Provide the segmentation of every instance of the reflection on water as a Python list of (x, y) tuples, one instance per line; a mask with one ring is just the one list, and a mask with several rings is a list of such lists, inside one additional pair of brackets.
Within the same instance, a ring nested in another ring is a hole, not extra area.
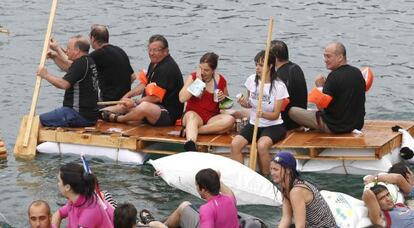
[[(173, 0), (111, 1), (107, 0), (93, 1), (59, 1), (53, 35), (64, 46), (68, 37), (80, 33), (86, 35), (91, 24), (99, 23), (108, 25), (110, 30), (110, 41), (126, 50), (136, 71), (147, 66), (146, 42), (153, 33), (163, 33), (169, 41), (171, 53), (180, 66), (183, 73), (187, 74), (196, 68), (199, 57), (206, 51), (213, 51), (220, 54), (219, 71), (225, 75), (229, 83), (230, 92), (233, 96), (242, 90), (245, 78), (254, 71), (253, 57), (258, 50), (264, 48), (268, 18), (272, 16), (275, 20), (273, 38), (282, 39), (289, 45), (291, 59), (303, 68), (310, 89), (313, 85), (313, 80), (318, 73), (327, 73), (322, 60), (323, 47), (331, 40), (341, 40), (347, 48), (349, 62), (358, 67), (371, 66), (375, 74), (374, 85), (367, 95), (367, 119), (411, 119), (414, 111), (413, 84), (412, 74), (414, 67), (411, 55), (414, 51), (412, 33), (414, 26), (414, 2), (410, 0), (380, 1), (343, 0), (325, 1), (310, 0), (290, 1), (269, 1), (259, 0), (241, 1), (233, 0), (205, 1)], [(10, 30), (10, 36), (0, 34), (0, 134), (7, 144), (8, 152), (12, 151), (21, 117), (28, 112), (34, 85), (36, 68), (39, 62), (51, 1), (22, 1), (2, 0), (0, 7), (0, 24)], [(66, 200), (58, 196), (55, 178), (59, 165), (71, 161), (80, 161), (78, 157), (51, 155), (40, 155), (33, 161), (17, 161), (10, 153), (7, 161), (0, 161), (0, 189), (2, 200), (0, 211), (16, 227), (26, 227), (26, 207), (34, 199), (42, 198), (48, 200), (54, 210)], [(152, 168), (117, 164), (107, 160), (93, 159), (91, 164), (101, 183), (102, 187), (111, 191), (121, 201), (133, 202), (139, 208), (148, 208), (160, 217), (166, 216), (181, 201), (185, 199), (201, 203), (198, 199), (168, 186), (161, 179), (153, 177)], [(346, 192), (359, 198), (361, 191), (360, 176), (318, 175), (306, 175), (326, 189)], [(64, 92), (53, 88), (49, 83), (43, 83), (37, 108), (40, 113), (59, 106)], [(280, 209), (261, 206), (242, 206), (240, 210), (258, 216), (274, 226), (280, 215)], [(64, 75), (49, 61), (47, 66), (53, 74)]]

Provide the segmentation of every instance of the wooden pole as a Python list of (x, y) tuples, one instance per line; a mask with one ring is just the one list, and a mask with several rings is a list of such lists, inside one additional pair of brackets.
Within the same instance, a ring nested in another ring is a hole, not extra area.
[(127, 102), (123, 101), (104, 101), (100, 102), (97, 102), (97, 105), (104, 106), (111, 105), (124, 104)]
[[(41, 83), (41, 78), (37, 74), (33, 97), (32, 98), (32, 102), (30, 110), (25, 127), (21, 126), (18, 138), (16, 142), (15, 151), (16, 155), (22, 152), (16, 151), (21, 149), (28, 150), (22, 153), (26, 155), (34, 156), (36, 151), (37, 141), (37, 137), (33, 137), (33, 134), (37, 134), (39, 126), (39, 121), (35, 120), (39, 117), (35, 117), (35, 112), (37, 104)], [(51, 36), (55, 14), (57, 6), (57, 0), (53, 0), (52, 3), (49, 18), (48, 24), (43, 46), (43, 49), (40, 61), (39, 68), (44, 67), (47, 53), (49, 48), (49, 44)], [(24, 134), (23, 141), (19, 140), (20, 134)], [(29, 145), (29, 141), (34, 141), (36, 142), (30, 142), (30, 148)], [(23, 125), (25, 121), (22, 121)]]
[(259, 87), (259, 96), (256, 115), (255, 123), (254, 128), (253, 135), (250, 152), (249, 167), (254, 170), (256, 170), (257, 158), (257, 149), (256, 147), (257, 133), (259, 122), (259, 112), (261, 112), (262, 106), (262, 101), (264, 85), (265, 78), (268, 71), (268, 61), (270, 49), (270, 45), (272, 37), (273, 23), (273, 18), (270, 18), (269, 21), (267, 38), (265, 54), (262, 73)]

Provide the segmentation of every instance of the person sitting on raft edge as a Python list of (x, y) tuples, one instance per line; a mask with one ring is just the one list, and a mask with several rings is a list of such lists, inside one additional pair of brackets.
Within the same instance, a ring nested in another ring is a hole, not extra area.
[[(215, 133), (220, 134), (227, 132), (233, 127), (235, 120), (230, 114), (220, 114), (219, 102), (223, 101), (229, 95), (227, 87), (227, 82), (224, 77), (216, 72), (219, 56), (212, 52), (204, 54), (200, 59), (199, 64), (199, 70), (188, 76), (179, 94), (180, 102), (187, 102), (186, 108), (182, 120), (183, 127), (180, 133), (180, 137), (186, 137), (187, 141), (184, 145), (185, 151), (197, 151), (196, 143), (198, 134), (211, 134)], [(189, 89), (193, 84), (198, 82), (200, 80), (205, 84), (203, 90), (193, 92), (199, 92), (200, 94), (193, 94)]]
[(347, 133), (353, 131), (354, 129), (361, 130), (364, 124), (365, 108), (365, 96), (366, 84), (361, 71), (357, 68), (347, 64), (347, 59), (345, 46), (339, 42), (332, 42), (325, 47), (324, 56), (324, 60), (327, 69), (331, 70), (327, 78), (322, 75), (318, 76), (314, 84), (318, 87), (323, 87), (322, 92), (325, 97), (327, 102), (320, 106), (318, 111), (314, 110), (308, 110), (297, 107), (292, 107), (289, 111), (289, 116), (292, 120), (301, 125), (306, 127), (328, 133)]
[[(269, 166), (271, 159), (269, 152), (270, 148), (277, 142), (286, 137), (286, 131), (280, 113), (281, 113), (283, 100), (289, 97), (287, 89), (285, 85), (278, 77), (275, 71), (274, 65), (276, 56), (270, 51), (268, 63), (268, 70), (265, 74), (264, 86), (263, 90), (262, 109), (259, 113), (259, 123), (257, 133), (257, 142), (258, 162), (261, 173), (265, 176), (269, 176)], [(238, 101), (242, 107), (250, 108), (250, 119), (248, 124), (240, 130), (240, 131), (233, 139), (231, 143), (231, 158), (243, 164), (242, 149), (250, 143), (253, 138), (254, 126), (256, 119), (256, 112), (259, 100), (259, 95), (260, 75), (262, 74), (264, 63), (265, 51), (263, 50), (256, 54), (254, 59), (256, 67), (256, 73), (249, 76), (245, 82), (245, 86), (248, 92), (248, 97), (241, 97)]]
[[(135, 88), (130, 91), (120, 100), (125, 103), (104, 108), (100, 112), (100, 118), (106, 121), (123, 123), (138, 122), (144, 121), (154, 126), (171, 126), (175, 125), (177, 119), (181, 117), (184, 105), (180, 103), (178, 94), (183, 86), (183, 78), (179, 67), (169, 52), (169, 47), (167, 39), (161, 35), (157, 34), (150, 37), (148, 43), (148, 55), (150, 59), (150, 63), (146, 74), (139, 78), (140, 82)], [(142, 95), (141, 99), (133, 100), (132, 97)]]

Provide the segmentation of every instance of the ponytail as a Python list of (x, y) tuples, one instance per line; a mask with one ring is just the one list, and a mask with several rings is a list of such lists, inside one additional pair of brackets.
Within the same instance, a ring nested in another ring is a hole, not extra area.
[(60, 167), (60, 177), (64, 185), (70, 185), (71, 189), (76, 193), (82, 195), (86, 198), (85, 202), (95, 198), (95, 188), (96, 180), (95, 176), (91, 173), (85, 171), (82, 165), (74, 163), (68, 163)]

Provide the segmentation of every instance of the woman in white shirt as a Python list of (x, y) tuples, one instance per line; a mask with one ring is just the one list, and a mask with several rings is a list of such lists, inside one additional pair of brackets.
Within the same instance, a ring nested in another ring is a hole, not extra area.
[[(257, 135), (257, 147), (259, 166), (262, 174), (267, 176), (271, 173), (269, 168), (271, 159), (269, 151), (273, 144), (283, 139), (286, 135), (286, 131), (283, 125), (283, 121), (280, 114), (281, 112), (283, 100), (289, 97), (287, 89), (284, 83), (277, 77), (274, 66), (275, 60), (275, 55), (269, 52), (268, 69), (265, 75), (265, 81), (262, 102), (262, 110), (259, 114), (259, 123)], [(260, 78), (262, 73), (265, 51), (260, 51), (255, 57), (256, 73), (248, 77), (244, 85), (247, 89), (248, 97), (241, 97), (238, 101), (243, 108), (250, 108), (250, 122), (233, 138), (231, 146), (231, 158), (242, 163), (243, 161), (242, 149), (252, 141), (257, 109), (257, 105), (259, 98)]]

